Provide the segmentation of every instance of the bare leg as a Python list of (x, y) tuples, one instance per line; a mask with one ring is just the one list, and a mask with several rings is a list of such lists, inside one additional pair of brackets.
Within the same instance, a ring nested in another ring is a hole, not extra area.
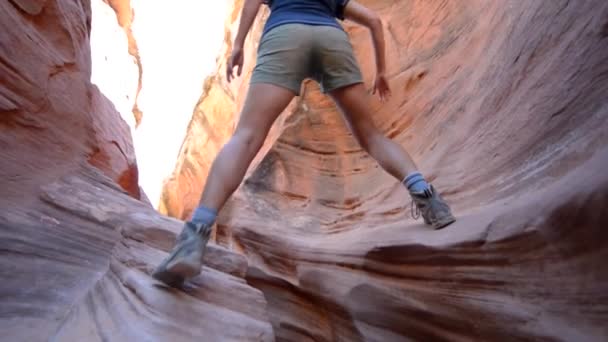
[(256, 83), (250, 86), (240, 119), (234, 134), (229, 141), (220, 151), (213, 163), (204, 188), (200, 204), (219, 211), (231, 195), (239, 186), (251, 162), (261, 147), (274, 121), (287, 106), (295, 95), (292, 91), (272, 84)]
[(416, 166), (409, 154), (399, 145), (388, 138), (377, 129), (371, 117), (371, 112), (368, 102), (368, 95), (362, 83), (360, 83), (333, 90), (330, 94), (341, 110), (345, 119), (358, 142), (381, 166), (385, 170), (401, 182), (408, 174), (417, 170)]

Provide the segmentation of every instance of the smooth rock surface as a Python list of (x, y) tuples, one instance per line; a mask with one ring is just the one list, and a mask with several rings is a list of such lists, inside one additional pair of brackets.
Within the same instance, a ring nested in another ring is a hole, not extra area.
[(149, 277), (153, 270), (167, 254), (161, 245), (173, 242), (182, 222), (160, 216), (149, 205), (135, 200), (122, 191), (110, 180), (94, 169), (87, 167), (44, 187), (38, 203), (26, 211), (14, 210), (0, 214), (0, 241), (3, 256), (0, 261), (2, 305), (0, 325), (8, 341), (117, 341), (136, 340), (141, 341), (246, 340), (273, 341), (273, 330), (267, 318), (265, 299), (260, 291), (249, 286), (243, 278), (247, 265), (245, 257), (211, 244), (202, 276), (193, 279), (183, 290), (169, 289)]
[[(388, 49), (388, 71), (394, 97), (385, 105), (370, 96), (371, 114), (384, 133), (404, 146), (413, 156), (421, 169), (451, 204), (459, 220), (448, 228), (437, 232), (411, 219), (408, 193), (359, 148), (331, 101), (320, 93), (315, 83), (306, 81), (304, 92), (280, 117), (265, 145), (248, 172), (246, 180), (222, 212), (216, 236), (218, 243), (246, 254), (250, 265), (246, 280), (265, 293), (277, 341), (514, 340), (606, 340), (608, 272), (603, 265), (608, 255), (608, 196), (608, 44), (608, 4), (604, 1), (399, 1), (361, 1), (382, 15)], [(237, 1), (226, 34), (225, 52), (218, 64), (218, 76), (210, 80), (195, 113), (174, 173), (166, 185), (161, 210), (175, 217), (186, 218), (195, 206), (213, 157), (229, 136), (242, 104), (264, 15), (258, 18), (246, 47), (244, 77), (229, 85), (222, 74), (242, 3)], [(368, 87), (374, 76), (373, 51), (367, 30), (347, 24)]]

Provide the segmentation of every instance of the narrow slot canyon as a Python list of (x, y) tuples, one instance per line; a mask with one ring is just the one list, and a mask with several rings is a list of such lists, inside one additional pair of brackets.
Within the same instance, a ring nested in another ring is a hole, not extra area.
[[(141, 0), (0, 0), (0, 327), (5, 341), (606, 341), (608, 333), (608, 192), (608, 2), (601, 0), (486, 1), (482, 0), (359, 0), (382, 16), (387, 47), (387, 71), (393, 94), (386, 104), (370, 96), (374, 122), (386, 135), (407, 149), (451, 206), (458, 221), (437, 232), (413, 217), (408, 191), (384, 171), (356, 142), (332, 101), (310, 79), (276, 122), (238, 190), (220, 213), (201, 271), (184, 289), (166, 289), (149, 275), (170, 250), (184, 222), (196, 207), (214, 157), (234, 131), (246, 95), (268, 9), (258, 15), (245, 44), (245, 65), (241, 76), (229, 84), (224, 73), (245, 0), (222, 1), (211, 13), (207, 2), (182, 1), (159, 3)], [(344, 21), (368, 89), (374, 81), (374, 56), (368, 30)]]

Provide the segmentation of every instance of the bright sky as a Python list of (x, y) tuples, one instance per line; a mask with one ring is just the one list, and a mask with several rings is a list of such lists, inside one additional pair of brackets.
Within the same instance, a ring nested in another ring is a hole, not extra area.
[[(144, 117), (139, 127), (132, 131), (138, 163), (140, 184), (155, 207), (158, 205), (163, 181), (173, 171), (178, 153), (195, 105), (202, 92), (203, 81), (216, 67), (215, 60), (224, 37), (224, 23), (227, 13), (227, 1), (175, 0), (171, 1), (149, 0), (130, 0), (134, 11), (133, 31), (136, 38), (143, 67), (143, 84), (138, 103)], [(100, 15), (108, 8), (100, 1), (93, 1), (93, 30), (92, 34), (93, 74), (92, 79), (115, 104), (128, 123), (133, 124), (128, 117), (130, 110), (125, 95), (132, 88), (133, 78), (132, 61), (125, 60), (123, 46), (116, 41), (115, 37), (108, 37), (108, 29), (113, 25)], [(103, 64), (102, 55), (106, 57), (116, 48), (123, 51), (114, 52), (115, 58), (102, 67), (96, 67), (96, 61)]]

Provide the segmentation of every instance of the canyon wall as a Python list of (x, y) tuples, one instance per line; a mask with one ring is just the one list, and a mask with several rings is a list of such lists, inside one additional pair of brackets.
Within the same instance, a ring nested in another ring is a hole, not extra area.
[[(331, 101), (320, 93), (315, 82), (305, 82), (304, 91), (281, 116), (243, 183), (221, 214), (215, 238), (218, 243), (245, 254), (249, 261), (248, 283), (264, 291), (277, 340), (345, 340), (518, 339), (603, 340), (608, 333), (602, 323), (607, 307), (608, 274), (601, 266), (607, 255), (608, 219), (602, 209), (607, 206), (608, 124), (608, 5), (602, 1), (413, 1), (360, 1), (381, 14), (388, 48), (388, 71), (394, 97), (385, 105), (370, 96), (373, 119), (385, 134), (404, 146), (453, 208), (459, 220), (447, 229), (435, 232), (411, 218), (408, 194), (357, 145)], [(242, 3), (237, 1), (228, 23), (217, 75), (209, 80), (194, 115), (175, 170), (165, 186), (161, 210), (170, 215), (185, 219), (196, 205), (213, 157), (230, 136), (243, 101), (264, 15), (259, 16), (246, 47), (245, 75), (235, 84), (228, 84), (223, 74)], [(368, 88), (374, 77), (373, 53), (368, 31), (347, 22), (345, 26), (352, 40)]]
[(4, 192), (3, 200), (11, 200), (15, 197), (26, 200), (36, 193), (36, 187), (52, 180), (84, 161), (96, 166), (135, 197), (139, 197), (136, 162), (128, 127), (121, 119), (113, 104), (89, 81), (91, 74), (91, 59), (89, 43), (92, 16), (90, 3), (79, 2), (14, 1), (2, 3), (2, 74), (0, 99), (2, 115), (0, 123), (3, 127), (0, 137), (3, 147), (2, 187)]

